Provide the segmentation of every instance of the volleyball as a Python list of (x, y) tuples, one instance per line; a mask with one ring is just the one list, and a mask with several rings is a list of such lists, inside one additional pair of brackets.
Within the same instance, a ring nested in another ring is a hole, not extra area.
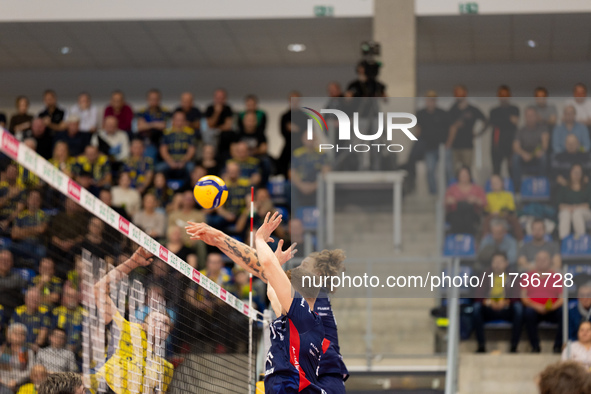
[(199, 179), (194, 188), (194, 197), (198, 204), (205, 209), (212, 209), (220, 207), (226, 202), (228, 195), (228, 190), (226, 184), (220, 177), (209, 175)]

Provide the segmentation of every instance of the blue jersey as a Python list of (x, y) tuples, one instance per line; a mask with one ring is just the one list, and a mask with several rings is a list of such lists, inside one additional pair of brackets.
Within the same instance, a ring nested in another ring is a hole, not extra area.
[(287, 314), (279, 317), (270, 325), (271, 346), (267, 355), (265, 370), (265, 390), (266, 394), (291, 393), (310, 393), (324, 394), (327, 393), (318, 386), (317, 371), (324, 344), (324, 329), (320, 318), (315, 312), (311, 311), (307, 302), (304, 298), (294, 298)]
[(338, 339), (337, 324), (331, 306), (329, 295), (325, 289), (322, 288), (314, 305), (314, 311), (320, 316), (325, 332), (326, 339), (330, 341), (330, 345), (321, 358), (320, 362), (318, 376), (329, 374), (338, 374), (343, 376), (343, 380), (347, 379), (349, 375), (348, 371), (342, 359)]

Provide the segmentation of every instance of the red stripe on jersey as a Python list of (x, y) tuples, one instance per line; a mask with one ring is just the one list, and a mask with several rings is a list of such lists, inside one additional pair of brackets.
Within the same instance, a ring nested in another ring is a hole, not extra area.
[(300, 392), (310, 384), (304, 373), (299, 364), (300, 346), (300, 338), (299, 333), (297, 329), (289, 319), (290, 335), (290, 362), (296, 369), (299, 373), (299, 388), (298, 392)]
[(331, 341), (325, 338), (323, 339), (322, 348), (322, 352), (325, 353), (329, 348)]

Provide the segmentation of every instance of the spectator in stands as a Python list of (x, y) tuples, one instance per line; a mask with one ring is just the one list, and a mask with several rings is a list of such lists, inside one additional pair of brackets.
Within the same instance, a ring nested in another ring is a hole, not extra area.
[(483, 211), (487, 203), (484, 190), (478, 185), (473, 182), (469, 167), (463, 166), (457, 172), (457, 182), (449, 186), (446, 192), (445, 197), (446, 211), (451, 233), (458, 234), (476, 234), (480, 221), (480, 215)]
[[(205, 116), (207, 120), (208, 127), (213, 130), (219, 130), (218, 156), (222, 159), (228, 158), (227, 157), (230, 145), (235, 139), (235, 134), (233, 130), (233, 112), (231, 108), (227, 103), (227, 92), (223, 89), (216, 89), (214, 92), (213, 103), (208, 106), (205, 113)], [(207, 141), (207, 143), (211, 143), (214, 141)]]
[[(18, 166), (19, 174), (17, 183), (28, 190), (36, 189), (41, 186), (40, 179), (36, 174), (25, 167), (19, 164)], [(33, 138), (26, 138), (23, 144), (27, 147), (32, 151), (36, 151), (36, 147), (37, 141)]]
[(72, 175), (73, 168), (76, 162), (75, 158), (70, 156), (68, 144), (64, 141), (58, 141), (55, 145), (53, 150), (53, 154), (49, 162), (56, 168), (57, 168), (64, 173), (69, 177), (73, 176)]
[[(181, 195), (179, 207), (171, 211), (168, 216), (168, 228), (175, 226), (183, 229), (188, 221), (199, 223), (206, 221), (206, 216), (203, 210), (196, 209), (196, 203), (192, 191), (184, 191)], [(190, 239), (190, 235), (183, 231), (182, 238), (184, 245), (194, 247), (197, 242)]]
[(574, 236), (576, 240), (585, 234), (587, 220), (591, 220), (591, 211), (588, 204), (591, 200), (591, 189), (588, 183), (583, 176), (582, 166), (578, 165), (574, 165), (570, 171), (569, 181), (567, 186), (560, 186), (558, 190), (556, 198), (559, 212), (558, 214), (559, 234), (560, 239), (564, 239), (571, 234), (571, 225), (574, 229)]
[(576, 112), (576, 121), (591, 129), (591, 100), (588, 99), (587, 94), (587, 88), (585, 84), (581, 83), (577, 83), (574, 87), (573, 92), (573, 99), (568, 100), (566, 104), (571, 105), (575, 108)]
[(2, 305), (4, 309), (4, 316), (8, 317), (12, 316), (14, 309), (18, 306), (22, 304), (23, 300), (22, 290), (27, 287), (27, 281), (20, 275), (16, 272), (12, 271), (13, 265), (13, 254), (8, 250), (0, 250), (0, 305)]
[(6, 115), (2, 112), (0, 112), (0, 127), (2, 128), (6, 128), (7, 123), (7, 119)]
[(250, 190), (250, 180), (240, 177), (240, 168), (238, 164), (233, 162), (227, 162), (226, 169), (223, 178), (228, 189), (228, 197), (225, 204), (209, 213), (207, 217), (207, 223), (216, 228), (226, 231), (228, 227), (234, 224), (242, 211), (245, 208), (244, 197)]
[(194, 130), (196, 134), (196, 139), (200, 139), (201, 120), (203, 116), (200, 110), (195, 106), (194, 101), (194, 97), (192, 93), (188, 92), (183, 92), (180, 97), (180, 105), (175, 109), (175, 113), (180, 111), (184, 113), (188, 126)]
[(223, 170), (223, 163), (220, 163), (216, 157), (216, 153), (214, 145), (204, 145), (202, 153), (202, 165), (206, 170), (208, 175), (213, 175), (220, 176)]
[(33, 116), (29, 112), (29, 99), (25, 96), (18, 96), (16, 99), (16, 105), (17, 113), (12, 116), (10, 120), (9, 127), (9, 131), (17, 137), (21, 141), (24, 139), (23, 134), (31, 129), (32, 125)]
[(591, 322), (587, 321), (583, 321), (578, 327), (577, 340), (571, 343), (569, 348), (568, 346), (563, 349), (561, 358), (563, 361), (570, 360), (575, 361), (583, 365), (587, 370), (591, 370)]
[(508, 262), (513, 266), (517, 263), (517, 242), (514, 237), (509, 234), (507, 230), (508, 226), (506, 221), (502, 219), (494, 219), (490, 221), (490, 233), (483, 238), (480, 244), (479, 251), (479, 260), (490, 261), (490, 256), (498, 251), (504, 252), (506, 254)]
[(109, 105), (105, 109), (103, 119), (109, 116), (115, 116), (118, 121), (118, 129), (125, 131), (130, 134), (132, 130), (132, 124), (134, 116), (133, 112), (131, 108), (125, 101), (124, 95), (122, 91), (117, 90), (112, 92), (110, 101)]
[(66, 129), (55, 134), (55, 141), (63, 141), (67, 143), (69, 150), (73, 156), (78, 156), (83, 153), (85, 148), (88, 144), (91, 136), (89, 133), (84, 134), (79, 131), (80, 119), (75, 115), (69, 115), (64, 122)]
[(142, 111), (137, 114), (138, 119), (137, 126), (138, 132), (144, 139), (149, 140), (154, 147), (159, 147), (162, 136), (164, 130), (170, 117), (170, 113), (161, 106), (161, 94), (159, 90), (155, 89), (150, 89), (147, 94), (147, 107)]
[(75, 168), (75, 173), (80, 174), (83, 172), (91, 174), (90, 184), (92, 193), (98, 196), (99, 189), (103, 187), (110, 186), (112, 182), (111, 168), (109, 160), (107, 156), (100, 153), (97, 147), (89, 145), (84, 148), (84, 154), (78, 157)]
[[(100, 190), (99, 196), (99, 200), (119, 214), (119, 215), (128, 220), (131, 220), (131, 216), (128, 215), (126, 209), (121, 206), (113, 206), (113, 200), (112, 193), (111, 189), (105, 188)], [(107, 227), (107, 231), (114, 230), (114, 234), (118, 234), (117, 230), (112, 229), (114, 228)], [(140, 201), (141, 203), (141, 196)]]
[[(454, 96), (457, 100), (448, 112), (448, 117), (450, 124), (449, 132), (446, 144), (447, 149), (452, 149), (453, 164), (456, 170), (462, 166), (471, 167), (473, 162), (473, 158), (474, 154), (473, 149), (474, 129), (475, 123), (479, 120), (487, 123), (487, 120), (483, 113), (476, 107), (468, 103), (467, 98), (467, 89), (461, 85), (454, 86)], [(489, 126), (485, 124), (479, 135)]]
[(147, 194), (153, 194), (156, 198), (159, 207), (166, 208), (172, 200), (174, 192), (168, 185), (166, 177), (162, 172), (158, 172), (154, 177), (153, 187), (148, 190)]
[(505, 253), (501, 252), (497, 252), (493, 254), (490, 267), (494, 280), (485, 283), (477, 289), (477, 298), (473, 305), (473, 311), (474, 327), (478, 344), (477, 353), (486, 353), (485, 344), (484, 323), (497, 320), (512, 321), (512, 332), (510, 346), (510, 352), (515, 354), (521, 336), (523, 320), (523, 307), (517, 298), (518, 294), (515, 292), (513, 287), (503, 285), (510, 282), (511, 278), (508, 274), (508, 262)]
[(523, 229), (516, 215), (516, 208), (513, 193), (504, 189), (504, 183), (502, 178), (498, 175), (493, 175), (490, 180), (491, 191), (486, 194), (487, 202), (486, 211), (487, 215), (485, 217), (483, 227), (483, 234), (488, 234), (490, 221), (496, 218), (500, 218), (506, 220), (511, 227), (513, 236), (520, 242), (523, 238)]
[(40, 192), (36, 190), (31, 190), (28, 196), (26, 209), (19, 213), (12, 229), (12, 239), (17, 242), (12, 244), (13, 252), (22, 256), (35, 259), (37, 263), (41, 258), (45, 256), (46, 250), (42, 243), (44, 235), (48, 227), (48, 218), (41, 209), (41, 203), (42, 201)]
[(166, 219), (163, 213), (156, 211), (158, 204), (158, 202), (154, 194), (148, 192), (143, 199), (143, 209), (136, 213), (133, 217), (133, 223), (148, 234), (150, 236), (156, 239), (164, 237), (166, 232)]
[(582, 150), (588, 153), (591, 147), (591, 142), (587, 128), (583, 124), (576, 121), (576, 111), (575, 107), (571, 105), (566, 105), (563, 110), (563, 116), (562, 123), (555, 126), (552, 135), (552, 148), (554, 154), (562, 153), (565, 149), (566, 139), (569, 134), (574, 134), (582, 145)]
[(183, 111), (178, 111), (173, 114), (171, 128), (165, 129), (161, 144), (159, 150), (163, 161), (156, 166), (156, 171), (165, 173), (168, 177), (175, 173), (175, 177), (186, 178), (194, 167), (195, 148), (196, 138), (195, 131), (187, 125), (185, 115)]
[[(540, 353), (540, 342), (538, 332), (538, 324), (542, 321), (547, 321), (558, 324), (558, 328), (553, 349), (555, 353), (560, 353), (562, 345), (562, 315), (561, 308), (564, 302), (562, 296), (562, 281), (553, 277), (555, 272), (552, 268), (552, 264), (550, 255), (547, 251), (543, 250), (536, 255), (535, 264), (535, 269), (529, 272), (525, 278), (520, 276), (521, 294), (521, 301), (525, 307), (524, 314), (525, 325), (532, 348), (532, 352), (536, 353)], [(546, 280), (549, 276), (551, 280)], [(539, 283), (535, 281), (539, 279)]]
[(104, 259), (108, 255), (113, 254), (113, 244), (104, 239), (104, 222), (96, 217), (91, 217), (88, 223), (88, 231), (84, 239), (80, 245), (80, 249), (85, 249), (90, 252), (93, 256)]
[(193, 194), (194, 187), (200, 179), (204, 176), (208, 175), (207, 170), (203, 166), (202, 162), (197, 162), (194, 169), (190, 174), (189, 182), (186, 182), (177, 192), (178, 195), (178, 192), (190, 191)]
[(55, 266), (54, 261), (50, 258), (46, 257), (41, 260), (39, 266), (39, 274), (33, 278), (33, 284), (36, 289), (38, 289), (41, 296), (41, 305), (47, 307), (48, 311), (58, 304), (61, 297), (62, 289), (62, 280), (55, 275)]
[(4, 235), (9, 235), (11, 232), (11, 227), (14, 221), (18, 216), (19, 212), (24, 209), (24, 201), (26, 197), (26, 193), (18, 182), (18, 166), (11, 162), (7, 167), (2, 181), (0, 183), (0, 229)]
[(65, 286), (71, 287), (77, 291), (81, 291), (81, 283), (84, 271), (84, 264), (80, 255), (75, 256), (75, 268), (67, 272), (67, 281)]
[(42, 382), (44, 382), (48, 375), (45, 367), (41, 365), (37, 364), (31, 368), (30, 379), (29, 377), (30, 383), (25, 384), (19, 388), (17, 394), (37, 394), (40, 386)]
[(340, 109), (342, 110), (345, 102), (341, 99), (345, 97), (340, 83), (336, 81), (331, 81), (327, 86), (327, 96), (329, 99), (325, 107), (325, 108)]
[(46, 127), (46, 132), (52, 134), (59, 131), (63, 131), (65, 128), (64, 120), (65, 116), (65, 112), (58, 107), (57, 101), (57, 97), (56, 93), (52, 90), (46, 90), (43, 94), (43, 101), (45, 105), (45, 109), (38, 114), (38, 117), (42, 119)]
[(8, 327), (7, 336), (7, 344), (1, 349), (2, 353), (0, 356), (0, 385), (3, 389), (8, 388), (12, 394), (19, 386), (26, 382), (29, 377), (35, 360), (35, 356), (33, 350), (27, 348), (26, 343), (27, 334), (28, 330), (26, 325), (19, 323), (13, 323)]
[(256, 116), (254, 112), (247, 112), (242, 119), (243, 124), (243, 128), (240, 132), (239, 141), (245, 143), (248, 147), (248, 155), (256, 158), (260, 161), (261, 173), (262, 177), (261, 181), (263, 185), (267, 184), (270, 173), (271, 175), (272, 167), (271, 160), (267, 153), (267, 140), (264, 131), (258, 127)]
[(331, 169), (326, 154), (318, 150), (318, 142), (316, 134), (310, 141), (303, 132), (300, 139), (303, 141), (303, 146), (294, 150), (292, 159), (291, 180), (295, 187), (292, 190), (293, 201), (292, 206), (297, 207), (316, 205), (316, 193), (318, 186), (318, 175), (328, 173)]
[[(254, 214), (253, 221), (255, 229), (262, 226), (265, 216), (268, 212), (272, 213), (276, 212), (276, 209), (271, 198), (268, 190), (264, 188), (260, 188), (256, 190), (254, 198)], [(243, 210), (236, 223), (236, 230), (238, 234), (242, 235), (244, 239), (248, 239), (246, 237), (248, 229), (250, 214), (249, 209)], [(287, 235), (283, 226), (279, 226), (273, 234), (280, 239), (283, 239)], [(246, 206), (250, 206), (251, 196), (249, 192), (245, 198), (245, 202)]]
[(32, 122), (31, 130), (30, 135), (26, 131), (23, 136), (23, 140), (27, 138), (32, 137), (37, 141), (37, 145), (36, 152), (45, 159), (49, 160), (51, 157), (54, 140), (52, 131), (47, 129), (43, 119), (39, 118), (34, 118)]
[(568, 312), (568, 317), (569, 339), (573, 341), (577, 339), (578, 328), (582, 323), (591, 321), (591, 282), (587, 282), (579, 286), (577, 290), (577, 300), (576, 304), (570, 307)]
[(512, 172), (513, 182), (516, 193), (520, 193), (522, 176), (525, 173), (529, 175), (542, 176), (546, 174), (547, 166), (547, 156), (550, 136), (545, 125), (539, 121), (539, 116), (537, 110), (533, 107), (527, 107), (524, 113), (525, 124), (517, 133), (513, 143)]
[(518, 256), (518, 268), (519, 272), (529, 272), (535, 270), (535, 257), (540, 251), (545, 250), (552, 257), (552, 269), (556, 271), (560, 271), (562, 262), (561, 259), (559, 245), (548, 237), (546, 240), (547, 235), (545, 223), (543, 219), (535, 219), (531, 225), (531, 233), (532, 237), (530, 242), (524, 242), (519, 251)]
[(490, 124), (492, 128), (491, 154), (493, 169), (493, 174), (500, 174), (502, 162), (506, 159), (510, 171), (511, 156), (513, 151), (512, 147), (514, 141), (519, 120), (520, 112), (518, 107), (510, 103), (511, 92), (509, 87), (505, 85), (501, 85), (498, 89), (497, 93), (500, 105), (492, 109), (490, 113)]
[(537, 87), (534, 92), (535, 102), (533, 108), (535, 108), (537, 112), (539, 122), (549, 130), (552, 130), (556, 123), (557, 119), (557, 110), (555, 105), (548, 102), (548, 90), (544, 87)]
[(46, 368), (49, 373), (64, 372), (78, 372), (78, 367), (76, 363), (76, 359), (74, 353), (70, 350), (65, 348), (67, 338), (65, 331), (59, 328), (54, 328), (49, 338), (50, 346), (40, 350), (36, 358), (36, 362)]
[(280, 121), (280, 130), (284, 140), (284, 144), (282, 152), (280, 156), (277, 160), (276, 167), (278, 174), (282, 174), (287, 180), (288, 176), (288, 171), (290, 166), (292, 154), (296, 149), (302, 146), (302, 135), (306, 129), (307, 120), (308, 118), (301, 109), (300, 105), (301, 93), (297, 91), (292, 91), (289, 95), (289, 107), (282, 115)]
[(305, 247), (304, 228), (303, 224), (301, 220), (297, 218), (291, 218), (288, 225), (289, 235), (285, 243), (290, 245), (296, 243), (298, 248), (295, 251), (294, 257), (306, 257), (305, 252)]
[(84, 136), (85, 144), (86, 146), (90, 141), (91, 137), (97, 130), (99, 118), (99, 115), (97, 107), (91, 103), (91, 97), (89, 93), (83, 92), (78, 95), (77, 103), (70, 108), (66, 117), (72, 116), (77, 117), (80, 121), (79, 125), (80, 133)]
[(144, 142), (140, 139), (133, 139), (130, 148), (130, 156), (123, 164), (122, 171), (129, 173), (131, 180), (131, 186), (137, 190), (142, 195), (152, 183), (154, 175), (154, 163), (152, 158), (144, 155)]
[[(437, 180), (436, 166), (439, 159), (439, 145), (446, 142), (449, 126), (447, 118), (447, 112), (437, 106), (437, 93), (434, 91), (428, 91), (425, 100), (425, 107), (418, 111), (416, 115), (418, 127), (414, 131), (418, 139), (414, 144), (406, 164), (403, 167), (408, 173), (407, 179), (411, 190), (414, 189), (416, 174), (416, 162), (424, 158), (427, 169), (427, 178), (429, 191), (431, 195), (435, 195), (437, 191)], [(446, 159), (446, 175), (450, 181), (453, 176), (450, 153), (448, 152)]]
[[(192, 283), (185, 294), (185, 298), (195, 310), (197, 316), (205, 331), (204, 335), (212, 339), (209, 342), (216, 345), (215, 349), (216, 353), (225, 353), (228, 340), (223, 334), (224, 330), (220, 325), (226, 320), (228, 311), (225, 303), (195, 283)], [(232, 279), (229, 271), (225, 268), (222, 255), (218, 253), (210, 253), (207, 257), (205, 270), (201, 270), (201, 274), (224, 288), (228, 289)]]
[(130, 145), (128, 133), (119, 129), (117, 119), (115, 116), (108, 116), (104, 118), (103, 124), (103, 128), (96, 133), (91, 140), (91, 144), (99, 148), (101, 152), (111, 157), (114, 162), (118, 163), (117, 169), (119, 168), (121, 163), (127, 160), (130, 154)]
[(547, 367), (541, 373), (538, 379), (538, 386), (541, 394), (585, 394), (591, 392), (591, 377), (588, 370), (578, 363), (570, 360), (565, 362), (558, 362)]
[(25, 344), (31, 349), (36, 352), (45, 345), (47, 338), (48, 330), (51, 325), (51, 321), (49, 313), (49, 309), (45, 306), (41, 305), (41, 295), (38, 288), (33, 287), (28, 290), (25, 295), (25, 304), (16, 308), (11, 318), (11, 324), (18, 323), (25, 325), (28, 329)]
[(240, 177), (243, 178), (249, 179), (251, 184), (255, 186), (259, 185), (261, 181), (261, 171), (260, 160), (250, 155), (249, 154), (249, 149), (247, 143), (240, 141), (232, 144), (230, 149), (231, 159), (227, 162), (234, 162), (240, 166)]
[[(266, 113), (262, 110), (258, 108), (258, 100), (257, 96), (253, 94), (248, 94), (245, 99), (245, 110), (240, 112), (238, 116), (238, 128), (241, 135), (245, 133), (247, 127), (245, 123), (245, 117), (248, 113), (254, 115), (254, 129), (249, 132), (252, 135), (256, 134), (257, 136), (261, 135), (265, 135), (267, 119)], [(249, 127), (252, 128), (252, 125)]]
[(111, 192), (112, 194), (112, 204), (113, 206), (125, 209), (127, 216), (132, 217), (141, 207), (141, 196), (139, 192), (131, 187), (131, 179), (128, 172), (122, 172), (119, 176), (118, 186), (113, 187)]
[[(61, 348), (65, 345), (66, 349), (77, 355), (82, 349), (82, 323), (85, 312), (82, 306), (79, 305), (79, 297), (77, 291), (69, 285), (64, 287), (61, 306), (56, 307), (51, 314), (52, 320), (51, 327), (62, 331), (65, 335), (65, 341), (61, 341), (62, 343)], [(52, 343), (52, 347), (56, 347)]]
[(563, 186), (567, 186), (571, 168), (575, 165), (580, 165), (587, 179), (591, 173), (591, 153), (581, 151), (579, 140), (577, 138), (574, 134), (570, 134), (566, 137), (565, 146), (565, 151), (554, 155), (552, 161), (552, 176), (551, 180), (557, 185)]
[[(77, 246), (84, 240), (84, 234), (79, 231), (80, 228), (86, 228), (88, 219), (83, 210), (71, 199), (66, 199), (64, 205), (64, 211), (58, 213), (51, 221), (49, 228), (49, 234), (51, 242), (49, 244), (49, 255), (54, 258), (60, 257), (60, 263), (57, 268), (57, 273), (59, 277), (64, 278), (68, 270), (73, 267), (74, 256), (77, 250)], [(74, 223), (78, 224), (76, 226), (72, 225)]]
[[(167, 243), (166, 245), (167, 249), (176, 255), (184, 261), (190, 264), (193, 268), (197, 268), (197, 256), (194, 249), (187, 247), (187, 243), (184, 239), (186, 232), (182, 230), (186, 224), (186, 221), (182, 227), (175, 224), (169, 226), (167, 233)], [(188, 221), (192, 221), (190, 218)]]

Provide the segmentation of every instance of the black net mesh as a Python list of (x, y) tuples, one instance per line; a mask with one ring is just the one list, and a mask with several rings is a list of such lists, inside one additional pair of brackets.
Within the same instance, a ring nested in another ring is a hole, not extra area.
[[(15, 382), (16, 388), (33, 377), (36, 364), (42, 364), (49, 372), (70, 371), (81, 373), (86, 386), (94, 392), (111, 393), (244, 393), (255, 379), (254, 355), (249, 366), (249, 308), (244, 296), (245, 272), (235, 277), (232, 265), (221, 254), (211, 253), (199, 265), (196, 248), (176, 247), (167, 241), (180, 236), (181, 227), (171, 229), (161, 245), (105, 203), (107, 195), (94, 196), (42, 159), (21, 146), (21, 155), (6, 166), (6, 171), (20, 171), (19, 182), (13, 186), (2, 183), (3, 221), (14, 212), (20, 212), (11, 220), (12, 228), (2, 226), (0, 302), (3, 308), (2, 334), (4, 330), (1, 378), (3, 384)], [(256, 354), (259, 330), (254, 321), (252, 355)], [(4, 153), (11, 153), (3, 143)]]

